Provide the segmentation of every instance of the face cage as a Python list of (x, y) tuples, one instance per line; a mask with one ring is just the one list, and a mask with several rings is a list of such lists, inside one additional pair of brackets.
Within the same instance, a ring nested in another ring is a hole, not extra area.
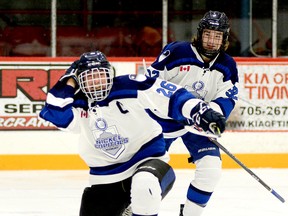
[[(198, 49), (200, 52), (200, 53), (209, 58), (214, 58), (219, 52), (224, 50), (225, 44), (226, 44), (228, 40), (230, 28), (228, 23), (226, 26), (228, 27), (226, 28), (222, 26), (221, 29), (219, 26), (215, 26), (208, 24), (204, 22), (200, 22), (197, 31), (197, 43)], [(208, 50), (204, 49), (202, 44), (202, 40), (203, 30), (206, 29), (218, 31), (224, 32), (223, 33), (223, 37), (222, 44), (218, 50)], [(220, 23), (219, 24), (220, 26)]]
[(86, 95), (88, 99), (90, 99), (94, 101), (101, 101), (105, 99), (109, 94), (112, 87), (113, 81), (112, 70), (107, 68), (92, 68), (94, 69), (89, 69), (80, 73), (78, 76), (78, 80), (79, 82), (80, 88), (85, 95)]
[[(225, 44), (228, 37), (227, 33), (222, 31), (223, 32), (223, 36), (222, 43), (219, 49), (217, 50), (208, 50), (203, 48), (203, 43), (202, 39), (203, 31), (205, 29), (198, 29), (197, 42), (198, 48), (200, 52), (200, 53), (209, 58), (213, 58), (222, 50), (224, 50), (224, 44)], [(212, 29), (210, 30), (214, 30), (216, 29)], [(219, 31), (221, 30), (217, 30), (215, 31)], [(206, 28), (209, 29), (211, 28)]]

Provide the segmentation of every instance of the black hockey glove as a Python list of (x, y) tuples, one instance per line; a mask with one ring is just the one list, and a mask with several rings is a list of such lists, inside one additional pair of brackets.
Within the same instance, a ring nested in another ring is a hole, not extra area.
[(191, 117), (195, 125), (203, 129), (205, 132), (209, 132), (214, 134), (223, 133), (225, 129), (225, 121), (226, 121), (225, 117), (221, 114), (217, 112), (212, 109), (205, 103), (200, 103), (195, 107), (198, 111), (194, 114), (191, 116), (193, 117)]
[(78, 86), (78, 80), (77, 75), (79, 60), (75, 60), (77, 61), (74, 61), (66, 71), (65, 73), (60, 79), (61, 82), (68, 82), (66, 81), (70, 78), (73, 78), (77, 84)]

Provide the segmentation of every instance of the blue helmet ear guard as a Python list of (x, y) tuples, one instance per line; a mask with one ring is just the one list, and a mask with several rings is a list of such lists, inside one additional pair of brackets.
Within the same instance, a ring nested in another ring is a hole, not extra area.
[(83, 71), (94, 68), (105, 68), (110, 69), (112, 68), (109, 62), (106, 57), (102, 52), (98, 51), (92, 51), (94, 52), (89, 52), (83, 53), (80, 57), (78, 65), (78, 75)]

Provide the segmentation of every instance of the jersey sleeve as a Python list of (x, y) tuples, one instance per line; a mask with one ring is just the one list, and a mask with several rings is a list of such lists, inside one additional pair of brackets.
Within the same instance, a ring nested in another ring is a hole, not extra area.
[(219, 97), (217, 97), (209, 103), (210, 107), (216, 111), (217, 111), (223, 114), (225, 117), (227, 119), (233, 110), (238, 100), (238, 83), (234, 83), (236, 84), (232, 86), (229, 84), (223, 84), (224, 89), (227, 85), (228, 89), (221, 91), (218, 92)]
[[(146, 75), (149, 77), (160, 78), (165, 80), (169, 80), (175, 76), (176, 73), (176, 76), (178, 72), (178, 68), (173, 69), (173, 68), (169, 68), (169, 65), (172, 62), (173, 58), (172, 53), (174, 49), (178, 47), (178, 43), (180, 42), (173, 42), (169, 44), (168, 44), (164, 47), (159, 55), (156, 59), (147, 69)], [(167, 65), (168, 67), (169, 69), (167, 69)]]
[(56, 127), (62, 130), (66, 130), (74, 132), (78, 131), (79, 129), (77, 125), (75, 116), (78, 116), (74, 113), (78, 111), (73, 108), (74, 96), (75, 89), (74, 88), (59, 81), (47, 94), (46, 102), (44, 108), (40, 111), (39, 117), (54, 124)]
[(188, 118), (191, 119), (191, 116), (198, 110), (194, 109), (199, 103), (204, 101), (196, 98), (190, 93), (185, 89), (180, 86), (159, 78), (157, 78), (151, 87), (143, 91), (139, 91), (138, 96), (139, 99), (145, 108), (151, 110), (156, 111), (162, 115), (169, 117), (177, 121), (182, 122)]
[(238, 93), (239, 95), (238, 88), (239, 80), (237, 67), (236, 63), (232, 58), (228, 58), (228, 59), (224, 64), (218, 65), (216, 63), (216, 69), (218, 66), (218, 70), (221, 70), (223, 74), (223, 79), (218, 82), (217, 85), (217, 91), (215, 97), (210, 103), (211, 108), (221, 113), (228, 119), (229, 116), (233, 110), (238, 100)]

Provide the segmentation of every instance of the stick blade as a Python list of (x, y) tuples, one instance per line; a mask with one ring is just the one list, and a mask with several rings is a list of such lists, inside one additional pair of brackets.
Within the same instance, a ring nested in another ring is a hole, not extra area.
[(271, 192), (273, 195), (283, 203), (285, 203), (285, 199), (275, 191), (272, 189)]

